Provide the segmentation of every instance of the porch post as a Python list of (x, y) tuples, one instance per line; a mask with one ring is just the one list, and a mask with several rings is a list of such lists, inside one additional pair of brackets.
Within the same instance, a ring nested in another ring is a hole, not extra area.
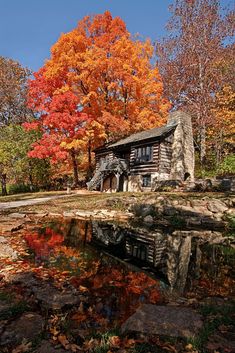
[(104, 178), (102, 173), (101, 175), (101, 180), (100, 187), (100, 191), (103, 192), (103, 184)]
[(120, 184), (120, 174), (116, 174), (117, 184), (116, 188), (116, 192), (120, 191), (119, 190)]

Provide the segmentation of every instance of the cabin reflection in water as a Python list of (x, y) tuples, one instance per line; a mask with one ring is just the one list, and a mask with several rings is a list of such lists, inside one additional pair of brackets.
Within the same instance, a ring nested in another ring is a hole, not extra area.
[(110, 253), (120, 258), (136, 263), (140, 267), (147, 267), (151, 271), (159, 275), (163, 275), (169, 284), (171, 289), (182, 293), (188, 283), (189, 287), (192, 279), (199, 278), (202, 264), (202, 247), (206, 244), (218, 244), (223, 239), (222, 234), (218, 232), (199, 230), (176, 230), (172, 232), (168, 229), (165, 233), (160, 229), (151, 230), (143, 228), (136, 228), (120, 226), (110, 223), (105, 223), (97, 221), (92, 221), (92, 238), (91, 243), (105, 248)]
[(130, 256), (149, 263), (154, 266), (157, 266), (166, 262), (165, 253), (167, 240), (165, 235), (159, 232), (152, 232), (144, 231), (138, 228), (133, 230), (128, 228), (123, 228), (120, 226), (113, 224), (105, 223), (97, 221), (92, 221), (93, 241), (100, 242), (106, 246), (114, 247), (115, 245), (120, 252), (120, 256), (125, 257)]
[[(209, 246), (212, 252), (215, 245), (224, 241), (224, 238), (220, 232), (204, 230), (177, 230), (171, 231), (168, 229), (164, 231), (160, 229), (148, 229), (140, 227), (133, 227), (129, 225), (118, 225), (111, 222), (74, 220), (67, 224), (66, 230), (67, 236), (67, 246), (78, 247), (82, 245), (90, 244), (93, 248), (103, 249), (110, 254), (136, 265), (141, 268), (145, 268), (159, 276), (163, 276), (169, 284), (171, 289), (182, 292), (186, 286), (190, 286), (191, 281), (200, 277), (204, 259), (207, 257), (203, 246)], [(215, 269), (217, 272), (212, 274), (213, 279), (217, 280), (218, 264), (219, 258), (215, 257), (214, 252), (209, 257), (210, 272)], [(208, 265), (206, 270), (209, 271)]]

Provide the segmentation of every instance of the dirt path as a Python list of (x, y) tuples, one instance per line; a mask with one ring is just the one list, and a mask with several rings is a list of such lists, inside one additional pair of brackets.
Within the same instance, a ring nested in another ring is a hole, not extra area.
[(21, 207), (34, 205), (37, 204), (48, 202), (48, 201), (57, 199), (62, 198), (70, 197), (80, 195), (91, 195), (91, 192), (90, 192), (86, 190), (79, 190), (74, 193), (61, 195), (55, 195), (51, 196), (34, 198), (30, 199), (13, 201), (4, 202), (0, 202), (0, 211), (3, 210), (8, 209)]

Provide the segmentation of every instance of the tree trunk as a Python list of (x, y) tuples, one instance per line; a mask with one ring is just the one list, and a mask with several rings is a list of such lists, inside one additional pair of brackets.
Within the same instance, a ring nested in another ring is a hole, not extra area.
[(30, 160), (29, 161), (29, 165), (28, 163), (29, 169), (29, 175), (30, 189), (31, 193), (33, 190), (33, 183), (32, 168), (32, 164)]
[(205, 162), (206, 156), (206, 129), (205, 124), (202, 124), (202, 125), (200, 129), (200, 160), (201, 166), (202, 168)]
[(92, 176), (92, 172), (91, 157), (91, 142), (89, 139), (88, 146), (88, 167), (87, 176), (87, 180), (91, 180), (90, 179)]
[(74, 181), (74, 186), (77, 187), (78, 187), (79, 183), (78, 174), (78, 167), (76, 158), (76, 154), (73, 148), (71, 151), (71, 155), (73, 167)]
[(3, 173), (1, 175), (1, 181), (2, 195), (3, 196), (7, 195), (6, 180), (6, 175), (7, 174)]

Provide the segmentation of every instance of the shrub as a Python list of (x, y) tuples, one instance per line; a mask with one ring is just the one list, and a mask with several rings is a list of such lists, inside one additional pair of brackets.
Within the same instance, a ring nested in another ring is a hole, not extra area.
[(9, 185), (8, 192), (10, 194), (26, 193), (29, 192), (38, 191), (36, 187), (29, 185), (25, 184), (11, 184), (13, 185)]
[(233, 154), (226, 156), (223, 161), (219, 166), (218, 170), (218, 174), (222, 175), (227, 174), (235, 174), (235, 155)]

